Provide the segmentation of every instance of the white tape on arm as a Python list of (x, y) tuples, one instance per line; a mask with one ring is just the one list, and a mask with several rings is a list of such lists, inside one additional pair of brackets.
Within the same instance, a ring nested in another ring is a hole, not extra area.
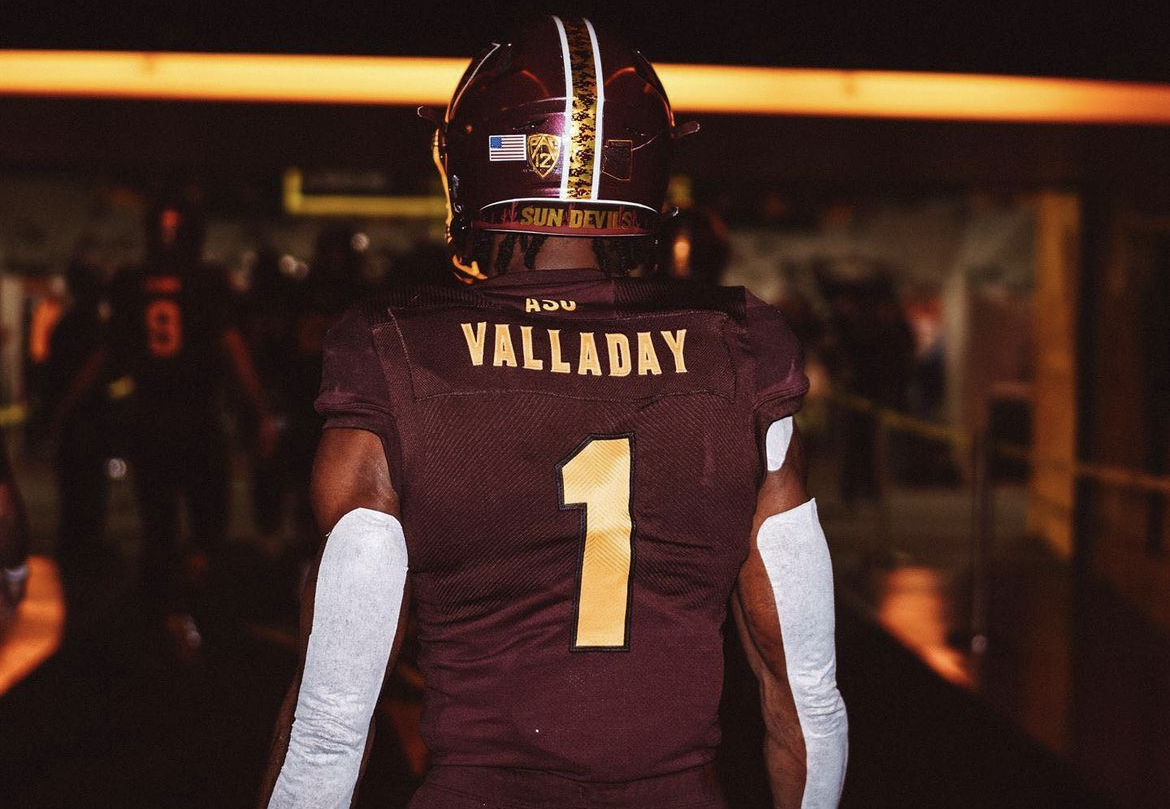
[(328, 537), (317, 576), (312, 626), (287, 754), (269, 803), (269, 809), (349, 809), (365, 749), (371, 717), (380, 691), (397, 629), (407, 573), (407, 549), (401, 525), (395, 517), (368, 509), (354, 509), (341, 518)]
[(836, 686), (835, 624), (832, 567), (828, 548), (813, 499), (796, 508), (767, 518), (758, 531), (757, 544), (774, 593), (781, 629), (787, 672), (806, 747), (807, 774), (801, 809), (831, 809), (839, 804), (848, 756), (848, 724), (845, 704)]
[(777, 471), (783, 466), (793, 435), (793, 418), (790, 416), (773, 422), (768, 429), (765, 442), (766, 448), (767, 471)]

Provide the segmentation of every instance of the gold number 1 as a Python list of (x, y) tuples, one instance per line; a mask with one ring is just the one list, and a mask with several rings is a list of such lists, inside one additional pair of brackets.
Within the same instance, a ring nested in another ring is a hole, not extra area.
[(631, 437), (592, 438), (558, 466), (562, 485), (561, 508), (585, 507), (585, 543), (579, 570), (580, 577), (573, 649), (623, 649), (628, 647), (628, 634), (633, 523), (631, 514), (632, 466)]

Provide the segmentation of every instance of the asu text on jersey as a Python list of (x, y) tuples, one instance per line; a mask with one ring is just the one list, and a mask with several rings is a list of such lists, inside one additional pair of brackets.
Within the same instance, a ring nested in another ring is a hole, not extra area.
[[(763, 467), (759, 451), (767, 424), (796, 410), (807, 386), (795, 340), (775, 310), (737, 289), (697, 290), (642, 280), (609, 278), (596, 270), (511, 273), (462, 290), (410, 289), (350, 311), (328, 335), (319, 407), (329, 427), (365, 428), (381, 435), (401, 504), (427, 688), (422, 732), (436, 764), (516, 767), (618, 781), (677, 771), (711, 761), (718, 741), (717, 711), (722, 685), (722, 633), (728, 599), (749, 545), (751, 516)], [(558, 303), (533, 310), (530, 300)]]

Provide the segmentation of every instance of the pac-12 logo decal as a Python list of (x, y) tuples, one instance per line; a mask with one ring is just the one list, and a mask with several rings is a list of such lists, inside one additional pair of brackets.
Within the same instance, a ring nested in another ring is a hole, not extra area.
[(557, 164), (561, 149), (561, 140), (559, 136), (544, 133), (528, 134), (527, 146), (528, 164), (541, 178), (546, 178)]

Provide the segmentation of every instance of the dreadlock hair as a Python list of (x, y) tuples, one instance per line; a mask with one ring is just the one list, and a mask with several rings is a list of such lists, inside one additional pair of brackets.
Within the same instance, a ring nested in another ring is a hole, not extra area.
[(652, 269), (655, 259), (656, 242), (653, 236), (631, 237), (596, 237), (592, 239), (593, 252), (602, 271), (611, 276), (626, 276), (635, 268), (641, 266)]
[[(502, 274), (506, 272), (517, 244), (523, 252), (523, 263), (529, 269), (534, 269), (537, 256), (541, 248), (547, 239), (546, 235), (531, 235), (512, 233), (507, 233), (500, 242), (492, 267), (496, 274)], [(490, 240), (487, 246), (490, 253)]]
[[(600, 269), (608, 276), (624, 276), (640, 265), (650, 268), (654, 266), (656, 246), (654, 237), (594, 237), (590, 241)], [(476, 231), (471, 257), (481, 267), (491, 267), (495, 274), (502, 274), (506, 272), (518, 244), (522, 251), (524, 266), (534, 270), (538, 253), (547, 240), (548, 236), (511, 233), (505, 233), (492, 257), (493, 234), (486, 231)]]
[(524, 253), (523, 259), (526, 267), (534, 270), (537, 254), (547, 239), (546, 235), (535, 235), (530, 237), (521, 237), (519, 241)]
[(498, 275), (507, 271), (508, 264), (510, 263), (512, 254), (519, 237), (517, 233), (507, 233), (501, 242), (495, 260), (494, 269)]
[(473, 233), (473, 242), (470, 254), (471, 261), (482, 270), (490, 266), (492, 247), (492, 234), (486, 231), (476, 229)]

